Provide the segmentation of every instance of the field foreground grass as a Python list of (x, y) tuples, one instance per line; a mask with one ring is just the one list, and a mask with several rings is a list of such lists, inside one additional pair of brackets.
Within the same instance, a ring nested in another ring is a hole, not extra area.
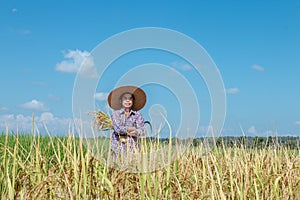
[(93, 157), (83, 144), (82, 139), (76, 138), (70, 134), (68, 137), (51, 137), (27, 135), (11, 135), (7, 133), (0, 135), (0, 189), (1, 199), (300, 199), (300, 155), (299, 150), (291, 150), (285, 147), (269, 147), (265, 149), (236, 147), (217, 147), (203, 155), (203, 149), (201, 143), (196, 147), (190, 147), (180, 159), (176, 160), (162, 170), (149, 173), (128, 173), (109, 168)]

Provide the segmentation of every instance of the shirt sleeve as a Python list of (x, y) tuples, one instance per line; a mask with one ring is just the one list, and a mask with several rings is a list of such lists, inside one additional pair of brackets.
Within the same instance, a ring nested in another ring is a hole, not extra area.
[(127, 131), (128, 127), (124, 125), (122, 125), (122, 121), (121, 116), (116, 110), (115, 112), (113, 112), (112, 116), (113, 128), (115, 132), (121, 135), (125, 135)]
[(144, 119), (142, 115), (143, 114), (141, 114), (137, 112), (136, 115), (137, 115), (136, 122), (136, 132), (137, 136), (144, 136), (145, 134), (145, 128)]

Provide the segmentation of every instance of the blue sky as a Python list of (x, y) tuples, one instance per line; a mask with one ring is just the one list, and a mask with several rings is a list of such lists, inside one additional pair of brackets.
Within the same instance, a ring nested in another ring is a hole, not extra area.
[[(0, 32), (1, 70), (0, 127), (2, 131), (7, 124), (10, 129), (29, 130), (31, 125), (31, 115), (34, 111), (37, 123), (41, 124), (46, 123), (52, 134), (65, 134), (72, 119), (72, 93), (76, 74), (82, 61), (97, 45), (113, 35), (135, 28), (150, 27), (162, 27), (180, 32), (194, 39), (207, 51), (219, 69), (227, 92), (227, 109), (223, 135), (239, 135), (243, 132), (248, 135), (261, 136), (276, 135), (300, 135), (300, 36), (300, 5), (299, 1), (179, 1), (115, 1), (111, 2), (97, 1), (11, 1), (5, 0), (0, 2)], [(155, 62), (170, 66), (186, 75), (196, 88), (200, 85), (198, 89), (203, 121), (200, 125), (200, 132), (209, 127), (209, 95), (202, 80), (194, 78), (193, 70), (185, 61), (178, 57), (153, 51), (148, 51), (139, 54), (124, 56), (113, 64), (125, 65), (124, 72), (134, 66), (149, 62)], [(114, 85), (116, 80), (107, 78), (104, 82), (105, 88), (99, 85), (96, 96), (96, 105), (100, 107), (104, 104), (105, 95)], [(170, 102), (174, 97), (154, 99), (150, 98), (149, 104), (160, 103), (164, 104), (163, 100)], [(175, 99), (174, 103), (165, 105), (177, 107)], [(112, 74), (121, 72), (112, 68)], [(147, 109), (144, 116), (147, 120)], [(168, 116), (177, 115), (171, 112)], [(149, 93), (154, 93), (149, 87)]]

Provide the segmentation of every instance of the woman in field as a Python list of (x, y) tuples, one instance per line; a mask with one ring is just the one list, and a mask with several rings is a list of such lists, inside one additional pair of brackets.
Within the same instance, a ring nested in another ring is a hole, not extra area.
[(111, 149), (114, 155), (121, 153), (127, 152), (133, 153), (137, 152), (139, 148), (137, 141), (138, 137), (145, 134), (145, 128), (143, 116), (138, 111), (143, 108), (146, 102), (146, 96), (145, 92), (141, 89), (137, 87), (133, 86), (121, 86), (111, 91), (108, 97), (108, 101), (109, 105), (115, 111), (112, 113), (113, 131), (111, 142)]

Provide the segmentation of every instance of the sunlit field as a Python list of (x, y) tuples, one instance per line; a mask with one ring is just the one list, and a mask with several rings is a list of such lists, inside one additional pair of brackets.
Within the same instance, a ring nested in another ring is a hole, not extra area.
[[(0, 136), (0, 183), (1, 199), (300, 199), (300, 158), (299, 149), (290, 149), (284, 146), (272, 145), (265, 148), (248, 148), (242, 145), (234, 145), (230, 148), (219, 145), (212, 146), (211, 151), (205, 153), (201, 143), (190, 147), (181, 157), (162, 169), (147, 173), (128, 173), (109, 168), (105, 164), (94, 157), (84, 144), (83, 139), (77, 138), (70, 133), (68, 137), (56, 137), (10, 133), (8, 130)], [(156, 150), (150, 146), (149, 151)]]

